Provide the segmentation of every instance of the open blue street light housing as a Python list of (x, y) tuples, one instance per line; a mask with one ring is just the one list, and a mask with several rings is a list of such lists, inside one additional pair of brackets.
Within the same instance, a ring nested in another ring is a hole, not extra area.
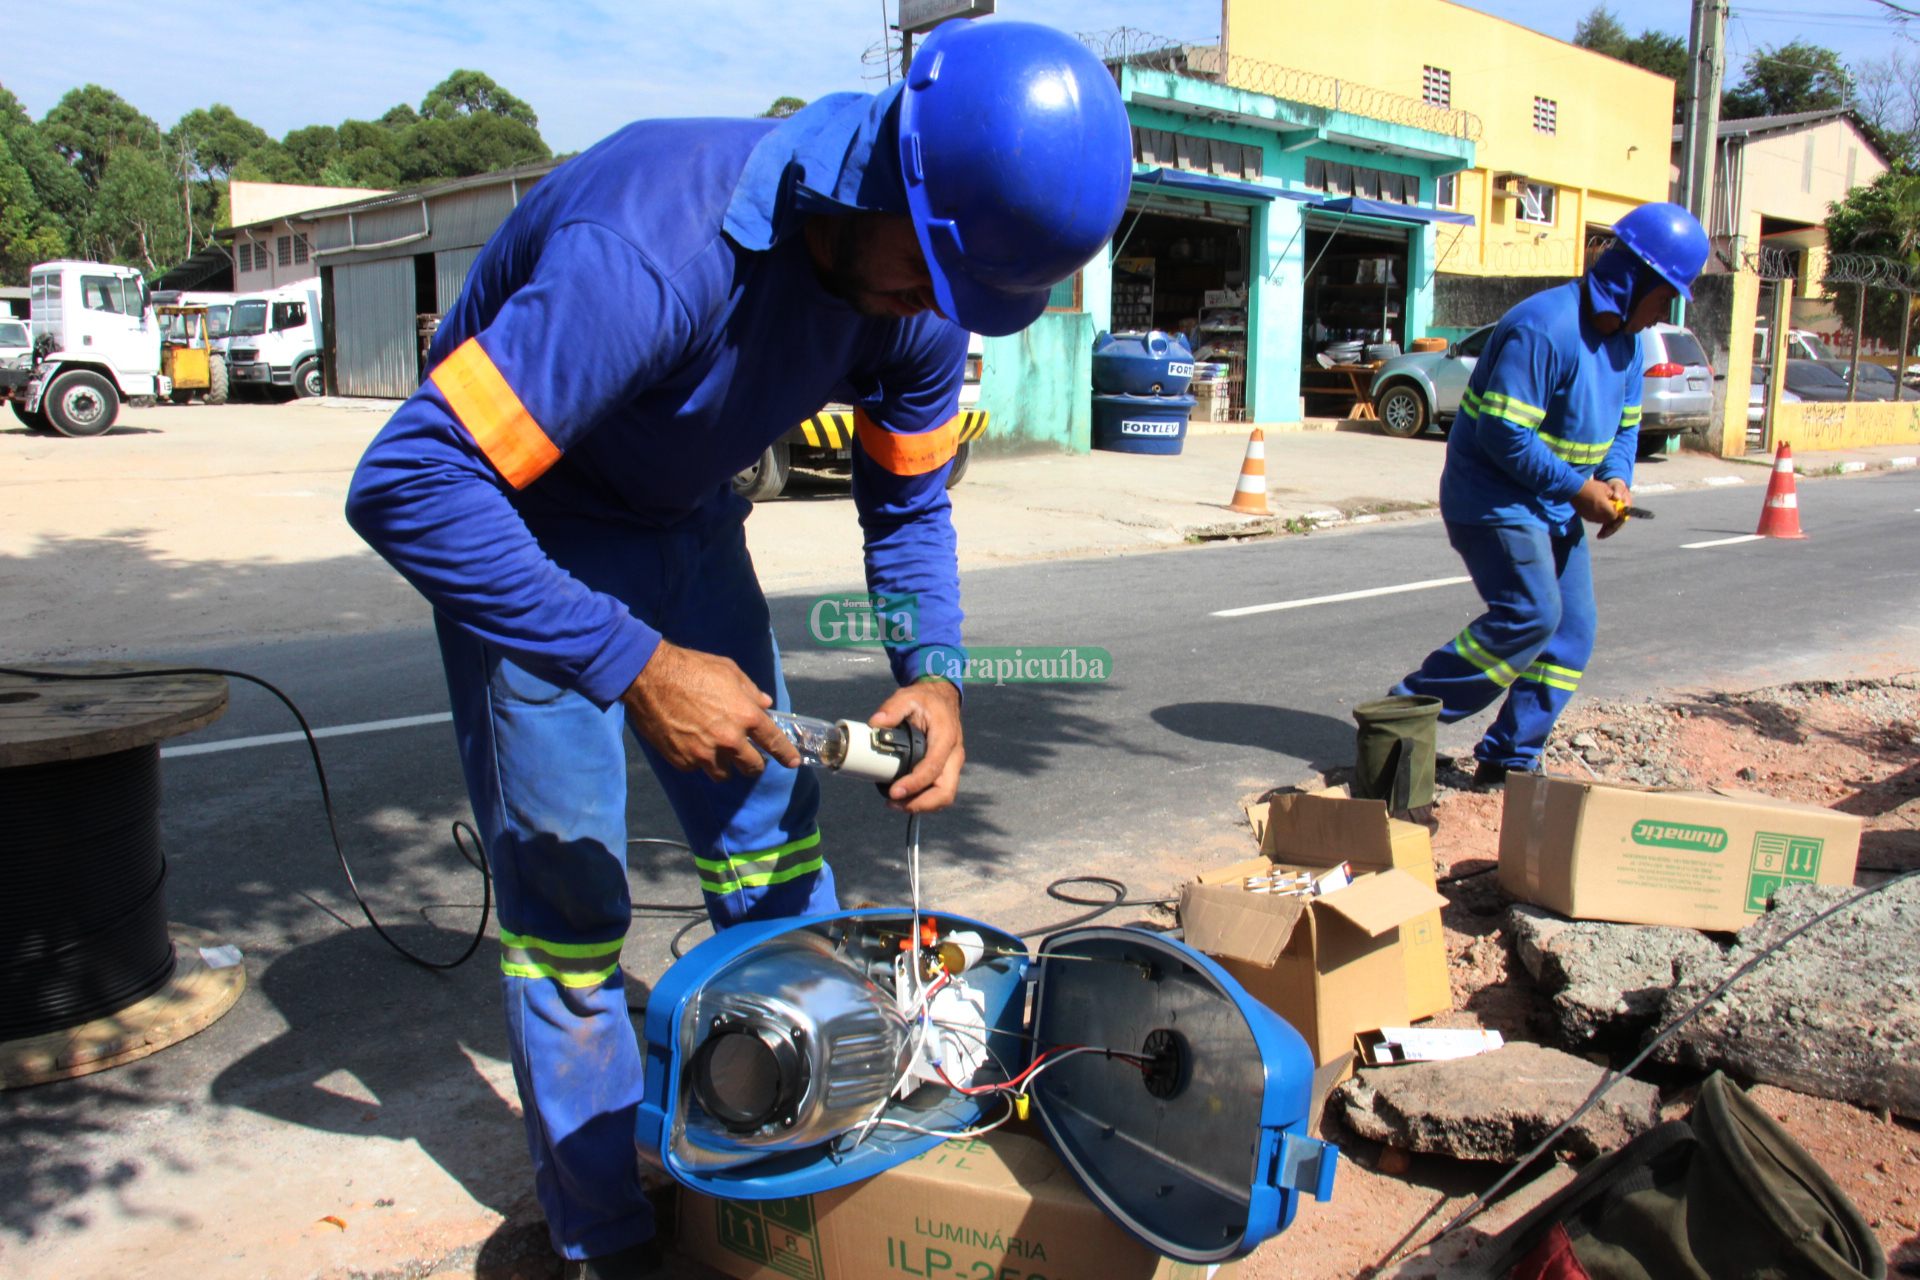
[(923, 914), (886, 908), (738, 925), (704, 942), (668, 970), (651, 994), (646, 1017), (646, 1094), (636, 1130), (640, 1155), (690, 1188), (727, 1200), (803, 1196), (863, 1180), (1003, 1115), (1019, 1094), (1087, 1193), (1129, 1231), (1164, 1256), (1204, 1265), (1243, 1255), (1290, 1224), (1301, 1194), (1330, 1199), (1338, 1151), (1307, 1135), (1313, 1063), (1302, 1037), (1206, 957), (1171, 938), (1140, 928), (1086, 927), (1054, 934), (1034, 956), (1014, 934), (953, 916)]

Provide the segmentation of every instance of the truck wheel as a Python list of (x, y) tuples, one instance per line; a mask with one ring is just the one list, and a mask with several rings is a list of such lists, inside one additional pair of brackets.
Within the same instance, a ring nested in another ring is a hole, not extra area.
[(1383, 431), (1388, 435), (1400, 438), (1410, 438), (1419, 435), (1427, 424), (1428, 412), (1424, 395), (1415, 387), (1403, 382), (1392, 386), (1382, 394), (1376, 406), (1376, 412)]
[(293, 375), (293, 390), (296, 398), (315, 398), (324, 395), (324, 379), (321, 365), (317, 357), (304, 362), (295, 368)]
[(28, 412), (23, 400), (13, 399), (9, 403), (15, 415), (30, 433), (50, 433), (52, 429), (43, 412)]
[(790, 449), (786, 441), (777, 441), (766, 450), (754, 465), (736, 474), (732, 482), (736, 493), (754, 502), (767, 501), (779, 496), (783, 491), (791, 472)]
[(120, 406), (119, 397), (112, 383), (98, 374), (85, 370), (77, 370), (58, 376), (48, 388), (43, 402), (45, 415), (56, 431), (65, 436), (79, 438), (98, 436), (110, 429), (117, 417)]
[(950, 470), (945, 482), (945, 488), (951, 489), (960, 482), (966, 472), (970, 461), (971, 441), (960, 444), (952, 461)]
[(221, 405), (227, 403), (229, 396), (229, 378), (225, 358), (216, 354), (209, 357), (209, 382), (204, 398), (205, 403), (211, 405)]

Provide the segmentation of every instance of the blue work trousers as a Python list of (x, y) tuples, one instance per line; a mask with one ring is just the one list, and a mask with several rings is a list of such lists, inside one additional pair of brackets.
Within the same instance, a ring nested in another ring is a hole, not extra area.
[(1594, 644), (1596, 621), (1589, 548), (1582, 526), (1576, 520), (1559, 532), (1539, 525), (1483, 525), (1447, 522), (1448, 539), (1464, 561), (1487, 610), (1392, 689), (1392, 694), (1436, 696), (1443, 703), (1440, 719), (1448, 724), (1482, 710), (1504, 694), (1505, 703), (1474, 752), (1477, 759), (1517, 770), (1533, 770), (1554, 724), (1577, 689)]
[[(635, 1144), (635, 1110), (643, 1094), (643, 1063), (629, 1015), (619, 960), (629, 921), (626, 722), (620, 704), (606, 710), (525, 670), (444, 616), (437, 620), (461, 761), (494, 880), (501, 944), (502, 987), (514, 1074), (523, 1109), (536, 1186), (556, 1252), (575, 1259), (616, 1252), (654, 1235), (653, 1213), (641, 1190)], [(732, 658), (783, 709), (788, 702), (766, 604), (747, 553), (741, 514), (731, 504), (663, 532), (596, 524), (535, 528), (544, 549), (577, 579), (618, 599), (675, 644)], [(830, 911), (837, 907), (832, 875), (819, 850), (817, 779), (769, 760), (760, 779), (714, 782), (699, 772), (678, 772), (643, 742), (642, 750), (686, 834), (711, 920), (717, 929), (744, 920)]]

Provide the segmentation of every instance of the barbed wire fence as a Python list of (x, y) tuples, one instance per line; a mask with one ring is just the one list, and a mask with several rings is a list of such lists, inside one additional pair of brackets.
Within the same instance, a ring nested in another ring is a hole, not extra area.
[(1480, 139), (1484, 125), (1476, 114), (1324, 74), (1239, 56), (1224, 56), (1218, 45), (1198, 45), (1127, 26), (1104, 31), (1078, 33), (1078, 39), (1108, 64), (1124, 64), (1212, 81), (1228, 86), (1334, 112), (1342, 112), (1471, 141)]

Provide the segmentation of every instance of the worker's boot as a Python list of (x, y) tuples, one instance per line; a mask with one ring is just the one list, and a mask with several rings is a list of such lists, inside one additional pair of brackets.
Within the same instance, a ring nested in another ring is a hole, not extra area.
[(582, 1260), (568, 1260), (561, 1271), (563, 1280), (664, 1280), (668, 1276), (660, 1243), (656, 1238), (613, 1254)]
[(1472, 778), (1471, 789), (1477, 792), (1485, 792), (1503, 790), (1510, 770), (1506, 765), (1491, 761), (1482, 760), (1478, 762)]

